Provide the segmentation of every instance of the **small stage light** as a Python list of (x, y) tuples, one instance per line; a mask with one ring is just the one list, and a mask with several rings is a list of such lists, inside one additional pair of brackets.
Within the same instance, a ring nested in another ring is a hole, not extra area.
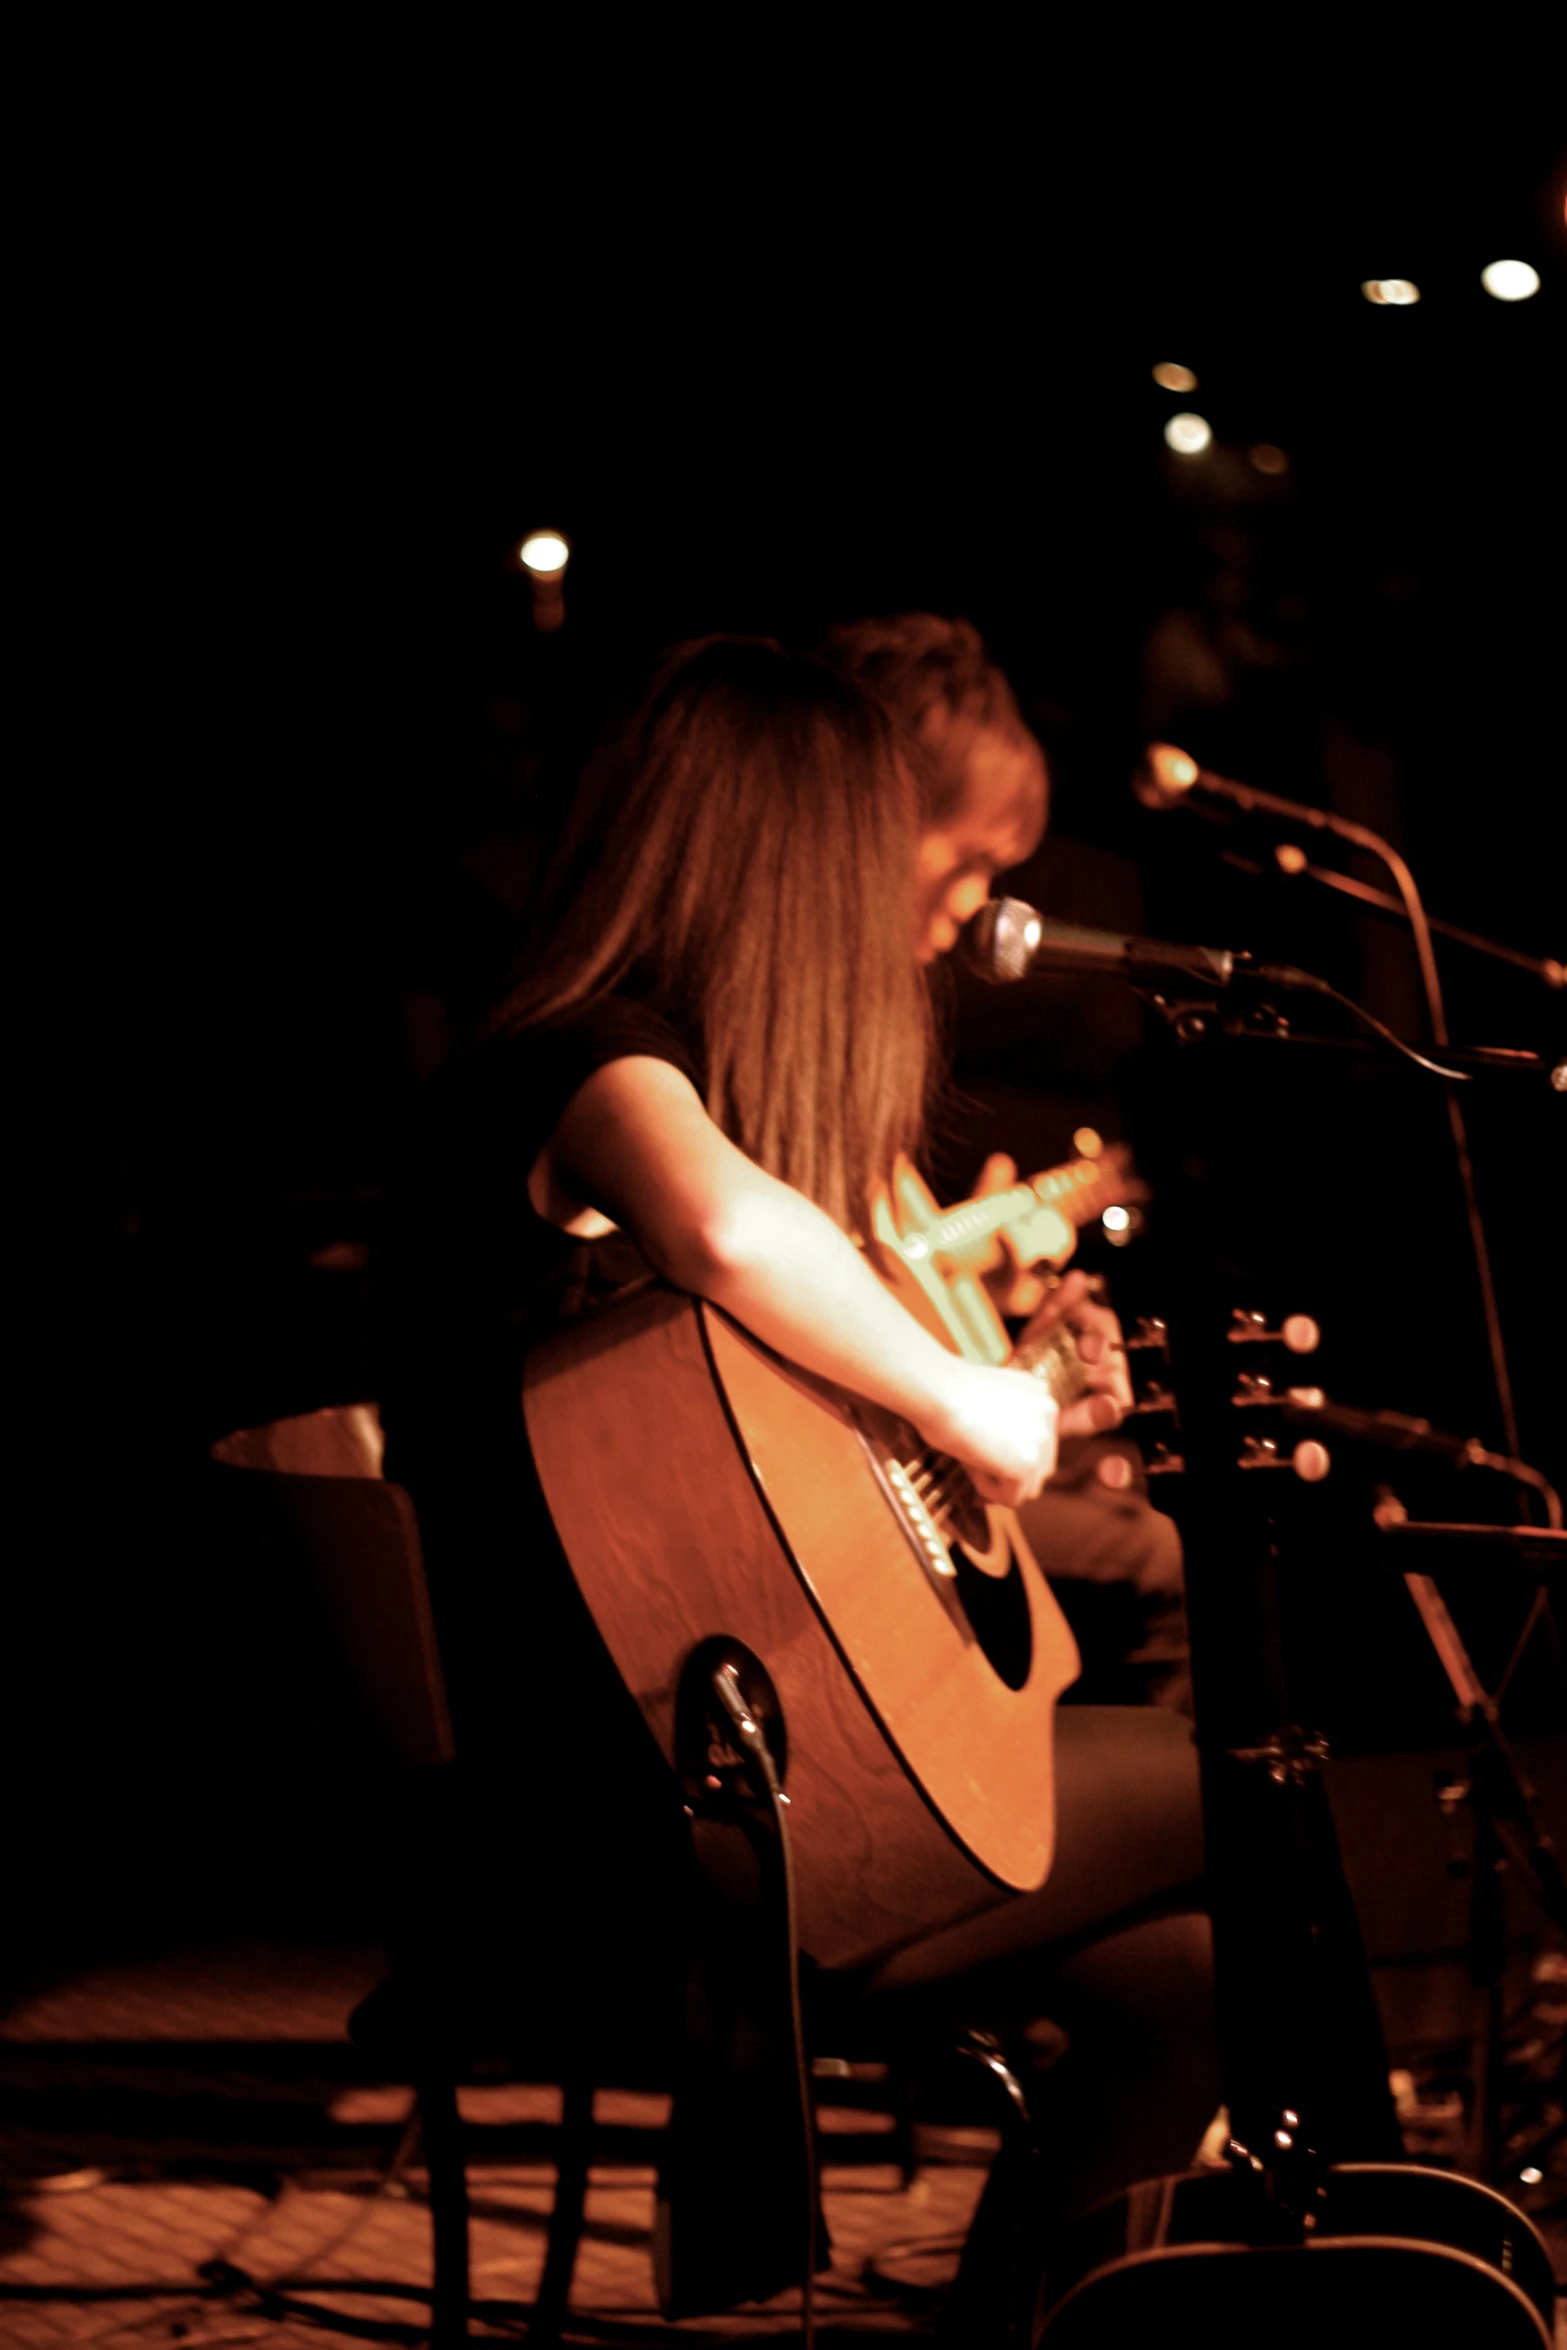
[(1198, 379), (1192, 370), (1178, 363), (1166, 362), (1155, 365), (1152, 371), (1153, 379), (1162, 389), (1177, 393), (1189, 393), (1198, 389)]
[(1364, 298), (1377, 306), (1411, 306), (1420, 300), (1419, 288), (1411, 281), (1403, 278), (1382, 278), (1362, 282), (1361, 290)]
[(1527, 262), (1516, 260), (1498, 260), (1487, 265), (1481, 272), (1481, 282), (1487, 293), (1497, 300), (1510, 303), (1529, 299), (1539, 290), (1540, 282), (1539, 273)]
[(558, 531), (541, 529), (529, 533), (518, 547), (518, 558), (522, 566), (536, 579), (543, 581), (558, 580), (564, 573), (570, 558), (570, 542)]
[(1252, 445), (1249, 454), (1250, 462), (1256, 470), (1270, 477), (1281, 477), (1289, 471), (1289, 459), (1285, 452), (1276, 445), (1268, 442)]
[(1207, 449), (1213, 440), (1212, 429), (1206, 419), (1192, 412), (1182, 412), (1170, 417), (1164, 428), (1164, 438), (1171, 449), (1182, 455), (1196, 455)]
[(516, 562), (529, 578), (532, 589), (533, 624), (540, 633), (554, 633), (564, 625), (565, 605), (562, 585), (571, 553), (570, 541), (558, 530), (536, 529), (525, 536), (516, 550)]

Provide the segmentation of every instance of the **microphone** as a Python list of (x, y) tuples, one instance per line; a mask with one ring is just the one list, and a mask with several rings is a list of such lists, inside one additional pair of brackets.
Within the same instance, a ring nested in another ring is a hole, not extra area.
[(1285, 1416), (1297, 1424), (1308, 1422), (1386, 1450), (1429, 1453), (1459, 1466), (1490, 1465), (1495, 1458), (1476, 1438), (1465, 1439), (1434, 1428), (1426, 1419), (1383, 1409), (1372, 1410), (1332, 1403), (1317, 1388), (1290, 1389), (1284, 1399)]
[(963, 930), (959, 949), (968, 966), (993, 983), (1016, 981), (1034, 969), (1116, 973), (1134, 980), (1182, 974), (1222, 988), (1230, 983), (1238, 967), (1251, 964), (1246, 952), (1131, 937), (1055, 921), (1019, 899), (989, 899)]
[(1141, 804), (1157, 811), (1163, 811), (1185, 803), (1192, 790), (1207, 779), (1195, 760), (1170, 744), (1156, 743), (1148, 746), (1133, 776), (1133, 794)]
[[(1384, 1451), (1420, 1453), (1437, 1456), (1456, 1469), (1478, 1467), (1502, 1474), (1540, 1494), (1550, 1528), (1560, 1531), (1563, 1513), (1559, 1496), (1540, 1470), (1509, 1454), (1492, 1452), (1478, 1438), (1463, 1438), (1435, 1428), (1426, 1419), (1383, 1409), (1371, 1410), (1332, 1403), (1319, 1388), (1293, 1388), (1282, 1397), (1285, 1418), (1296, 1425), (1313, 1424)], [(1403, 1509), (1396, 1496), (1378, 1506), (1377, 1523), (1385, 1527), (1400, 1521), (1396, 1513)]]
[(1190, 803), (1194, 795), (1224, 802), (1246, 813), (1263, 813), (1312, 829), (1334, 833), (1380, 855), (1387, 846), (1376, 836), (1335, 813), (1288, 799), (1203, 768), (1190, 754), (1168, 743), (1152, 743), (1146, 748), (1133, 777), (1132, 792), (1141, 804), (1159, 812)]
[(1440, 991), (1428, 952), (1429, 932), (1437, 932), (1468, 948), (1527, 971), (1556, 991), (1567, 987), (1567, 965), (1558, 959), (1535, 957), (1425, 913), (1406, 864), (1382, 837), (1338, 814), (1288, 799), (1204, 769), (1187, 753), (1170, 744), (1149, 744), (1132, 778), (1133, 795), (1144, 807), (1161, 812), (1198, 802), (1211, 817), (1217, 804), (1243, 815), (1265, 815), (1292, 829), (1301, 828), (1337, 837), (1381, 859), (1397, 883), (1399, 896), (1393, 897), (1355, 878), (1310, 863), (1298, 846), (1286, 842), (1274, 851), (1281, 873), (1305, 874), (1322, 886), (1409, 922), (1415, 934), (1433, 1017), (1433, 1034), (1439, 1043), (1445, 1041)]

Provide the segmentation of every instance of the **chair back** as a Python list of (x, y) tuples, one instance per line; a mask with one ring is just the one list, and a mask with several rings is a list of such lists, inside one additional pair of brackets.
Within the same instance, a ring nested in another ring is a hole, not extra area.
[(227, 1492), (281, 1566), (302, 1576), (364, 1715), (368, 1732), (387, 1761), (417, 1769), (451, 1762), (455, 1750), (415, 1514), (409, 1494), (383, 1477), (384, 1439), (373, 1402), (329, 1408), (234, 1432), (210, 1447)]

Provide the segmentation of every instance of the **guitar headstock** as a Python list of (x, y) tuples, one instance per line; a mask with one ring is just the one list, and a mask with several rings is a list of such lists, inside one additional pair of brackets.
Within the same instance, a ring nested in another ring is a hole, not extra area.
[[(1134, 1169), (1128, 1146), (1115, 1144), (1030, 1178), (1025, 1188), (1032, 1198), (999, 1231), (1000, 1244), (1021, 1269), (1044, 1262), (1063, 1264), (1075, 1248), (1077, 1232), (1102, 1218), (1108, 1208), (1137, 1209), (1150, 1198), (1149, 1188)], [(1130, 1222), (1122, 1228), (1130, 1236)]]

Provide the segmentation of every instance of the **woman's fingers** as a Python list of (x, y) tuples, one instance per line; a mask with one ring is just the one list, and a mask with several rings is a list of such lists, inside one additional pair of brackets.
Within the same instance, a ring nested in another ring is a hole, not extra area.
[(1082, 1397), (1061, 1413), (1060, 1434), (1073, 1436), (1100, 1434), (1118, 1426), (1125, 1415), (1125, 1408), (1117, 1395), (1107, 1390), (1100, 1390)]
[(986, 1159), (975, 1184), (972, 1197), (986, 1197), (1012, 1188), (1017, 1183), (1017, 1166), (1015, 1160), (1005, 1153), (994, 1153)]
[(1068, 1274), (1050, 1288), (1028, 1322), (1018, 1341), (1019, 1346), (1030, 1344), (1051, 1334), (1063, 1321), (1074, 1320), (1087, 1299), (1088, 1278), (1079, 1271)]

